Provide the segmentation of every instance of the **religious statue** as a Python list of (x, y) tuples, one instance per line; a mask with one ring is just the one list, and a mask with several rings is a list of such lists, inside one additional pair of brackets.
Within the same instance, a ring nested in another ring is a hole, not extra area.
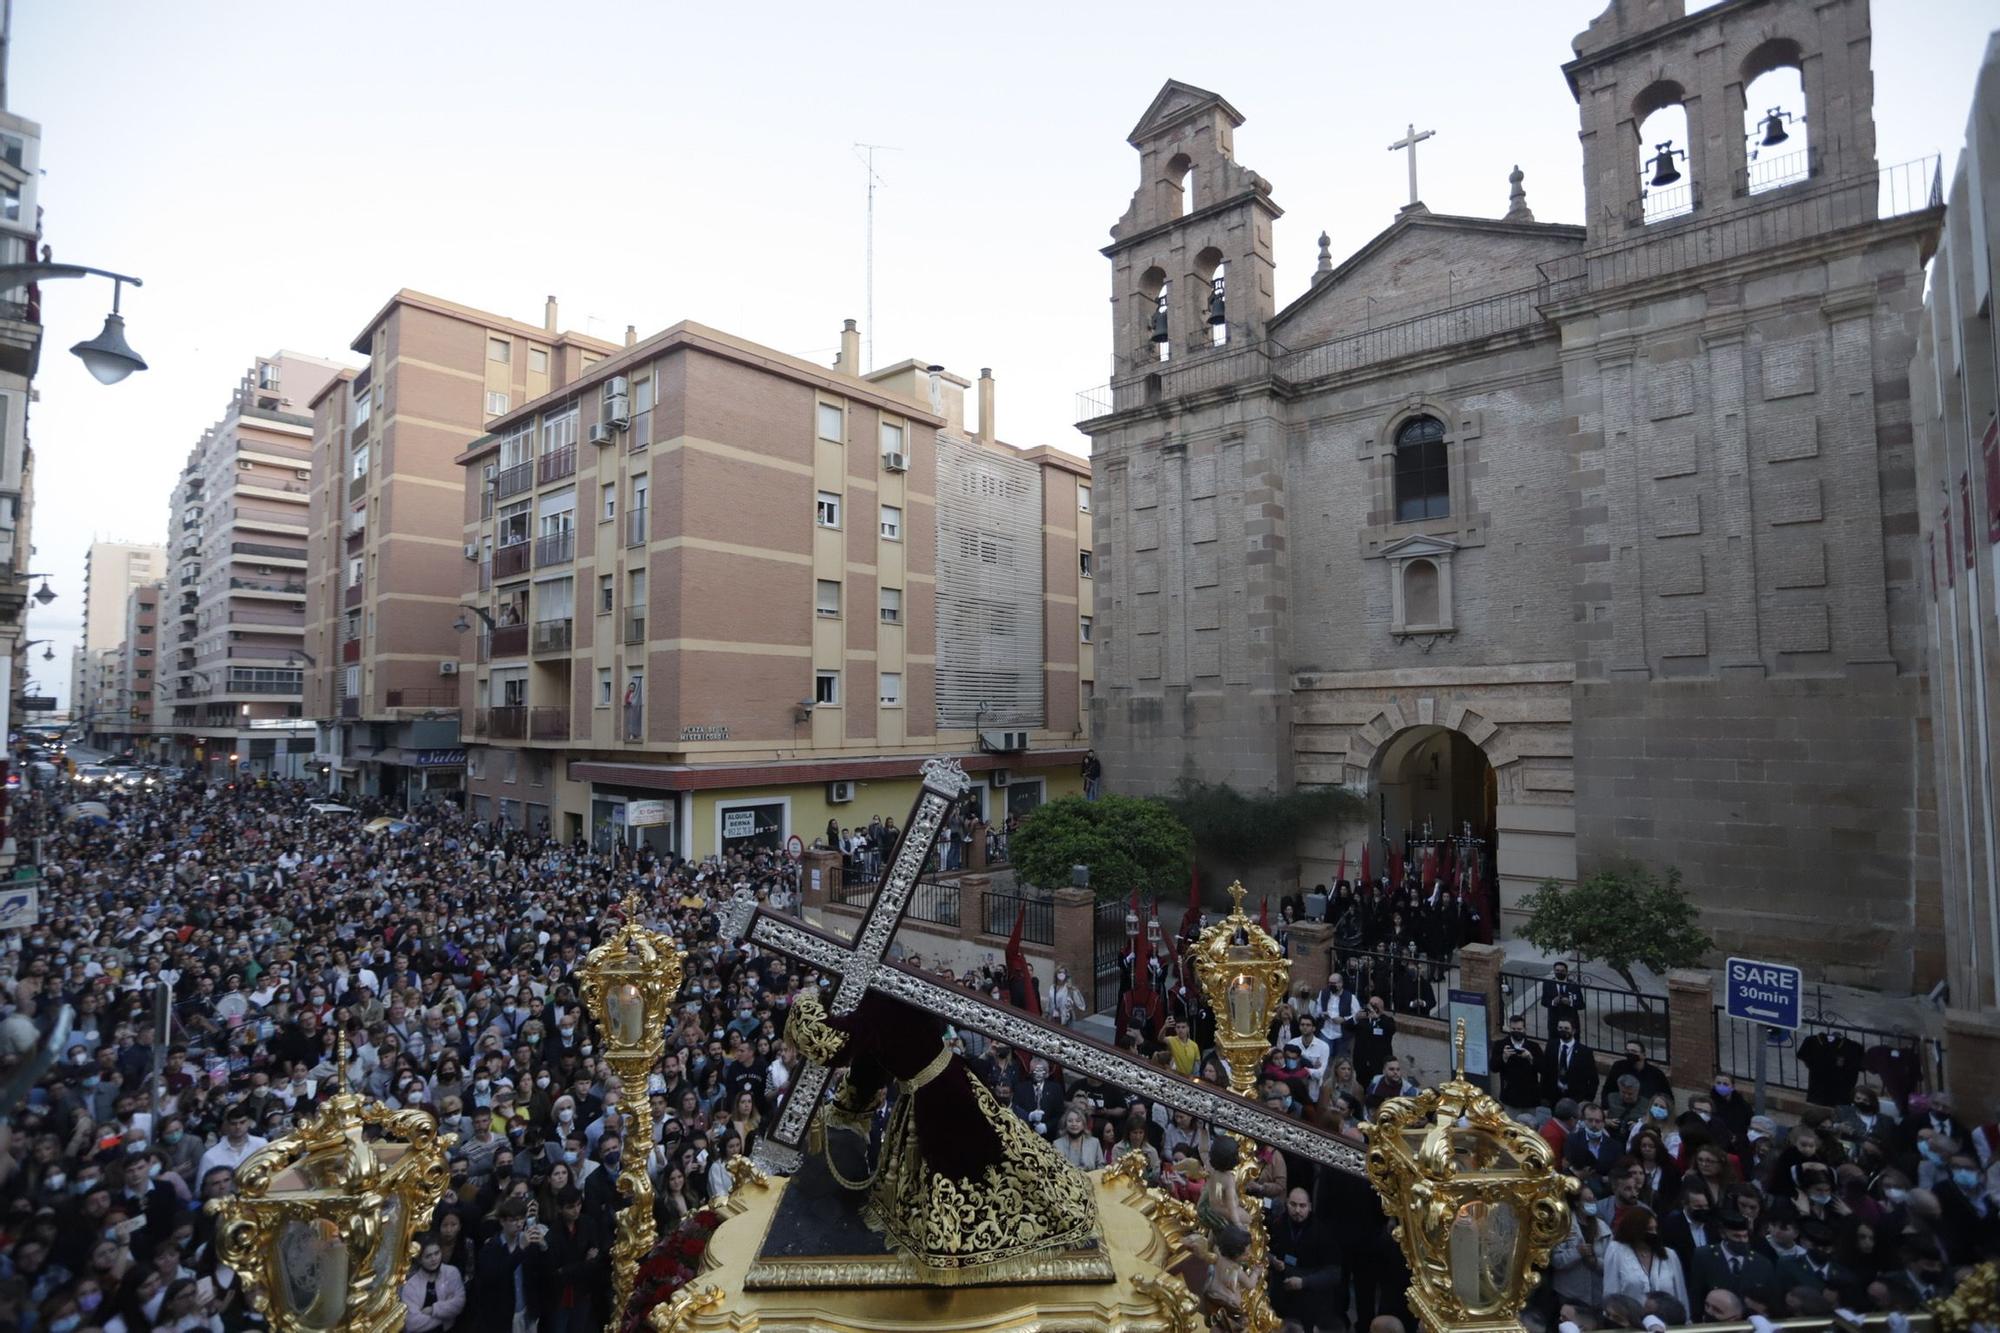
[[(866, 1190), (866, 1220), (918, 1263), (936, 1270), (963, 1270), (1035, 1253), (1081, 1248), (1096, 1240), (1098, 1221), (1091, 1182), (1008, 1108), (1001, 1107), (960, 1056), (944, 1044), (943, 1022), (936, 1014), (877, 992), (868, 994), (851, 1014), (831, 1017), (815, 995), (800, 998), (786, 1022), (786, 1036), (808, 1058), (847, 1074), (824, 1125), (827, 1167), (836, 1180), (853, 1190)], [(893, 1079), (898, 1095), (873, 1168), (854, 1148), (866, 1148), (870, 1119)]]

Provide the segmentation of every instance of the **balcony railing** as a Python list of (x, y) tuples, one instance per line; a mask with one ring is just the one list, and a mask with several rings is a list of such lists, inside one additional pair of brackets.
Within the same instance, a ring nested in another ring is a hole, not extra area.
[(528, 708), (519, 704), (488, 708), (485, 713), (486, 728), (484, 733), (494, 739), (525, 739)]
[(278, 694), (284, 695), (301, 693), (303, 683), (298, 679), (286, 680), (263, 680), (231, 677), (226, 686), (224, 693)]
[(546, 484), (573, 475), (576, 469), (576, 446), (565, 445), (542, 456), (537, 462), (537, 479), (540, 484)]
[(356, 697), (347, 697), (340, 700), (340, 716), (344, 718), (358, 718), (360, 714), (360, 699)]
[(228, 585), (232, 590), (255, 594), (260, 593), (304, 596), (306, 590), (304, 583), (290, 583), (241, 578), (231, 578)]
[(646, 616), (644, 612), (628, 612), (625, 622), (624, 642), (628, 644), (644, 643), (646, 639)]
[(493, 558), (493, 574), (496, 579), (509, 577), (525, 573), (530, 567), (531, 545), (525, 538), (515, 543), (498, 547)]
[(361, 654), (361, 642), (358, 638), (344, 641), (341, 647), (341, 662), (346, 663), (355, 663), (359, 661)]
[(495, 658), (517, 657), (525, 655), (527, 650), (529, 625), (523, 623), (500, 626), (491, 632), (491, 650)]
[(366, 495), (368, 480), (366, 472), (349, 477), (346, 493), (349, 502), (357, 501)]
[(648, 528), (646, 511), (642, 509), (635, 509), (627, 513), (626, 530), (626, 542), (628, 546), (640, 546), (646, 544)]
[(387, 690), (385, 702), (388, 708), (449, 708), (458, 706), (459, 694), (457, 686), (437, 686), (411, 687)]
[(575, 534), (573, 528), (546, 534), (536, 539), (534, 561), (537, 568), (569, 562), (574, 556)]
[(570, 735), (569, 709), (558, 706), (539, 706), (530, 710), (529, 729), (529, 738), (535, 740), (568, 740)]
[(365, 586), (359, 582), (346, 586), (343, 595), (343, 607), (348, 608), (354, 608), (360, 606), (365, 599)]
[(230, 544), (233, 554), (303, 561), (307, 558), (304, 547), (283, 547), (260, 543), (237, 541)]
[(537, 621), (533, 627), (533, 654), (539, 656), (570, 651), (572, 644), (572, 620), (566, 618)]
[(499, 471), (495, 477), (493, 487), (496, 496), (503, 499), (526, 491), (534, 484), (535, 467), (532, 461), (525, 461)]

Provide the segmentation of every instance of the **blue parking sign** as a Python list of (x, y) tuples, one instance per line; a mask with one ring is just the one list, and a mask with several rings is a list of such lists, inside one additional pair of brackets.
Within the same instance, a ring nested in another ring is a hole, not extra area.
[(1756, 1022), (1775, 1028), (1797, 1030), (1801, 1021), (1802, 974), (1799, 967), (1732, 957), (1727, 960), (1725, 979), (1725, 1008), (1728, 1016)]

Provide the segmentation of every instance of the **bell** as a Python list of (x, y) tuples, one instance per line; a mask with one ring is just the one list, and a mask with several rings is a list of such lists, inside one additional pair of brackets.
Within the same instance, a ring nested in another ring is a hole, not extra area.
[(1221, 279), (1216, 279), (1212, 284), (1211, 295), (1209, 303), (1208, 324), (1212, 326), (1221, 326), (1227, 324), (1225, 296)]
[(1772, 108), (1765, 121), (1761, 144), (1765, 147), (1776, 146), (1788, 140), (1790, 136), (1783, 123), (1786, 117), (1780, 108)]
[(1667, 186), (1681, 179), (1681, 174), (1674, 164), (1675, 152), (1669, 142), (1657, 145), (1658, 150), (1655, 160), (1655, 170), (1651, 182), (1652, 187), (1660, 187)]
[(1164, 296), (1158, 303), (1152, 318), (1152, 331), (1150, 341), (1155, 344), (1165, 344), (1170, 341), (1169, 318), (1167, 306)]

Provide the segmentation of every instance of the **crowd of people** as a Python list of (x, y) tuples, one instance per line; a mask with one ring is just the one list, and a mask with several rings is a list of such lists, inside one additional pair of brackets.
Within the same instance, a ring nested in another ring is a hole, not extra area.
[[(468, 819), (448, 804), (414, 812), (400, 829), (371, 830), (371, 810), (317, 815), (302, 785), (189, 779), (153, 788), (101, 794), (109, 817), (66, 818), (62, 784), (15, 802), (16, 837), (38, 846), (45, 883), (39, 922), (1, 942), (0, 1080), (35, 1055), (66, 1005), (75, 1019), (56, 1060), (0, 1125), (0, 1324), (39, 1333), (218, 1332), (263, 1327), (219, 1255), (205, 1201), (228, 1195), (247, 1156), (304, 1122), (343, 1083), (390, 1105), (428, 1108), (453, 1135), (450, 1185), (402, 1291), (413, 1331), (601, 1329), (629, 1117), (650, 1117), (657, 1220), (667, 1232), (729, 1186), (726, 1161), (757, 1146), (801, 1064), (782, 1034), (794, 999), (823, 981), (804, 966), (719, 939), (715, 906), (745, 888), (780, 910), (794, 900), (796, 870), (776, 851), (691, 863), (628, 847), (602, 852)], [(1607, 1099), (1569, 1097), (1562, 1054), (1532, 1050), (1533, 1087), (1505, 1049), (1495, 1059), (1503, 1094), (1581, 1183), (1574, 1227), (1530, 1313), (1540, 1327), (1593, 1327), (1913, 1305), (1942, 1291), (2000, 1240), (1994, 1127), (1963, 1124), (1942, 1097), (1893, 1099), (1858, 1083), (1851, 1101), (1789, 1129), (1755, 1116), (1726, 1082), (1682, 1100), (1641, 1054), (1610, 1073)], [(1084, 1170), (1139, 1153), (1147, 1177), (1193, 1202), (1213, 1241), (1203, 1293), (1220, 1326), (1239, 1316), (1246, 1285), (1264, 1280), (1275, 1309), (1296, 1331), (1407, 1323), (1406, 1274), (1372, 1190), (1358, 1178), (1216, 1134), (1191, 1118), (965, 1030), (948, 1039), (1007, 1105)], [(1351, 1137), (1386, 1097), (1415, 1092), (1385, 995), (1338, 972), (1323, 991), (1296, 995), (1278, 1012), (1255, 1094), (1270, 1108)], [(687, 979), (661, 1061), (640, 1089), (615, 1076), (578, 994), (576, 970), (630, 895), (689, 952)], [(1137, 1056), (1224, 1083), (1209, 1014), (1164, 974), (1140, 1004), (1120, 1003), (1119, 1040)], [(948, 978), (998, 998), (1023, 1000), (1020, 975), (995, 965)], [(1088, 1012), (1083, 990), (1063, 976), (1038, 999), (1065, 1023)], [(1268, 1273), (1243, 1268), (1252, 1210), (1260, 1210), (1271, 1241)], [(1258, 1154), (1256, 1182), (1239, 1196), (1229, 1167), (1240, 1150)], [(165, 993), (172, 1026), (156, 1041), (155, 998)]]

